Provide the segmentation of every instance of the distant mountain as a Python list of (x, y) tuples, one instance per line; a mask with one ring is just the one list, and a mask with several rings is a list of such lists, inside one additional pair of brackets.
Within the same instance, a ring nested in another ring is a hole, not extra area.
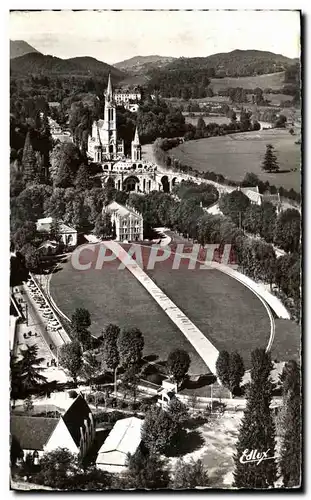
[(153, 55), (149, 56), (136, 56), (126, 60), (114, 64), (114, 67), (120, 70), (125, 71), (130, 74), (145, 73), (152, 69), (157, 69), (165, 67), (169, 63), (170, 63), (176, 59), (172, 57), (161, 56), (157, 55)]
[(235, 50), (227, 53), (218, 53), (205, 57), (183, 58), (179, 58), (171, 62), (165, 67), (165, 71), (183, 70), (189, 70), (193, 71), (207, 69), (214, 70), (216, 76), (228, 76), (232, 77), (251, 76), (262, 74), (273, 73), (283, 71), (298, 61), (295, 59), (291, 59), (280, 54), (275, 54), (270, 52), (255, 50)]
[(63, 59), (56, 57), (39, 53), (30, 53), (10, 60), (11, 75), (36, 74), (45, 74), (49, 75), (54, 74), (58, 75), (97, 76), (107, 76), (110, 72), (113, 79), (118, 80), (125, 78), (125, 74), (119, 70), (103, 62), (97, 60), (91, 57), (77, 57), (69, 59)]
[(22, 40), (10, 40), (10, 59), (12, 59), (31, 53), (40, 53), (36, 49), (26, 42)]

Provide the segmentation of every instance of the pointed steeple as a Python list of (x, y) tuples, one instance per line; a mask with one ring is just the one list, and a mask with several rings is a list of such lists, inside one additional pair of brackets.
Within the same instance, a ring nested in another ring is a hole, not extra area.
[(99, 130), (98, 123), (96, 124), (97, 134), (97, 139), (98, 145), (101, 145), (100, 133)]
[(140, 145), (139, 135), (138, 134), (138, 127), (136, 126), (135, 134), (133, 142), (133, 144), (138, 145)]
[(111, 101), (113, 97), (113, 93), (112, 89), (111, 78), (110, 73), (109, 73), (107, 89), (106, 96), (107, 100)]

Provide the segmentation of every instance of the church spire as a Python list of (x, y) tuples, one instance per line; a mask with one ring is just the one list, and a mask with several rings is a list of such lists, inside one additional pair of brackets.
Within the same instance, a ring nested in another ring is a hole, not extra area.
[(111, 78), (110, 73), (109, 73), (107, 89), (106, 96), (107, 100), (111, 101), (113, 97), (113, 93), (112, 89)]
[(138, 145), (140, 145), (139, 135), (138, 134), (138, 127), (136, 126), (135, 134), (133, 142), (133, 144)]

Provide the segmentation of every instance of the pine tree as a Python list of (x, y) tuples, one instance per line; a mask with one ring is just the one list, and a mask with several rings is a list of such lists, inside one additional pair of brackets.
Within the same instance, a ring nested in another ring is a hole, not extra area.
[(32, 144), (31, 136), (31, 132), (29, 130), (25, 140), (22, 159), (24, 178), (27, 182), (32, 181), (36, 178), (37, 174), (38, 167), (37, 162), (37, 157)]
[(284, 367), (281, 378), (283, 382), (283, 400), (285, 412), (283, 422), (283, 434), (281, 448), (281, 457), (280, 464), (284, 487), (296, 487), (300, 485), (301, 479), (301, 395), (300, 372), (298, 365), (295, 361), (289, 361)]
[[(234, 486), (241, 488), (249, 488), (264, 489), (273, 487), (277, 477), (277, 467), (275, 459), (275, 427), (270, 407), (272, 396), (273, 385), (270, 379), (270, 372), (272, 368), (271, 357), (264, 349), (256, 349), (251, 356), (252, 365), (251, 372), (251, 381), (247, 393), (247, 403), (241, 426), (234, 460), (235, 464), (234, 477)], [(245, 454), (249, 454), (256, 451), (259, 453), (265, 452), (270, 459), (259, 462), (245, 462)]]
[(278, 172), (279, 170), (279, 166), (276, 155), (274, 153), (274, 148), (271, 144), (267, 144), (269, 145), (266, 145), (266, 151), (263, 163), (262, 164), (262, 170), (270, 172)]

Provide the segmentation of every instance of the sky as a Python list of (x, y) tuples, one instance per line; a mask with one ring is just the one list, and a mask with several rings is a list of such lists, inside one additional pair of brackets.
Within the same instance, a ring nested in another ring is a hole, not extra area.
[(64, 11), (10, 12), (9, 35), (11, 40), (24, 40), (41, 52), (63, 58), (82, 56), (92, 56), (99, 60), (112, 64), (139, 55), (157, 55), (177, 57), (186, 57), (207, 56), (215, 53), (226, 52), (236, 49), (253, 49), (269, 51), (293, 58), (300, 56), (300, 22), (299, 13), (294, 11), (242, 11), (145, 11), (141, 10), (131, 11), (80, 11), (76, 12), (65, 10)]

